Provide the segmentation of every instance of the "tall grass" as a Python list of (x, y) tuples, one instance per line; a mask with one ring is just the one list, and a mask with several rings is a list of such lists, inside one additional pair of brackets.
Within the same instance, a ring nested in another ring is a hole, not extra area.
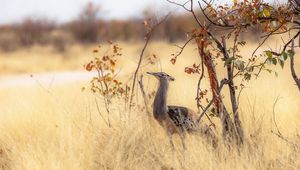
[[(213, 118), (217, 125), (217, 132), (220, 137), (218, 148), (214, 149), (199, 136), (188, 135), (186, 140), (187, 150), (183, 150), (179, 137), (175, 135), (173, 139), (175, 144), (175, 151), (173, 151), (164, 130), (156, 121), (137, 106), (132, 112), (130, 118), (122, 106), (122, 101), (115, 101), (111, 107), (112, 128), (107, 127), (98, 112), (95, 103), (95, 97), (87, 91), (81, 91), (81, 87), (85, 86), (87, 82), (79, 82), (57, 86), (46, 89), (39, 84), (29, 87), (6, 88), (0, 89), (0, 149), (0, 163), (3, 169), (135, 169), (300, 169), (300, 156), (299, 148), (294, 148), (289, 142), (300, 143), (299, 130), (300, 95), (289, 74), (289, 69), (285, 68), (277, 78), (272, 74), (265, 73), (258, 79), (246, 84), (246, 88), (241, 95), (239, 107), (246, 136), (245, 145), (239, 150), (233, 147), (229, 148), (222, 143), (220, 124), (218, 118)], [(183, 73), (183, 67), (187, 64), (192, 63), (191, 58), (195, 54), (191, 47), (188, 53), (184, 54), (185, 59), (176, 66), (169, 64), (169, 58), (165, 56), (171, 51), (161, 51), (163, 70), (175, 77), (176, 81), (171, 83), (169, 96), (168, 103), (188, 106), (195, 109), (194, 93), (197, 76), (188, 76)], [(126, 80), (130, 71), (130, 66), (136, 64), (133, 60), (122, 58), (121, 63), (123, 71), (120, 75), (122, 79)], [(148, 92), (155, 90), (157, 81), (151, 77), (145, 76), (145, 87)], [(270, 131), (276, 131), (274, 121), (274, 115), (279, 129), (288, 141), (283, 140)], [(162, 43), (157, 43), (149, 48), (155, 52), (158, 47), (171, 47)], [(99, 99), (101, 115), (107, 116), (102, 104)], [(133, 47), (124, 53), (134, 54), (137, 50)], [(161, 69), (150, 67), (143, 67), (142, 71)], [(140, 94), (134, 97), (143, 105)], [(274, 102), (279, 96), (279, 100), (273, 109)], [(207, 83), (202, 85), (207, 87)]]

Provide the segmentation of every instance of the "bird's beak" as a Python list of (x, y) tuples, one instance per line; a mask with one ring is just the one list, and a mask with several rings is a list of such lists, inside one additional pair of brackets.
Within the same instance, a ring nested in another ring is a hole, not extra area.
[(145, 72), (150, 75), (154, 75), (154, 73), (150, 72)]
[(171, 81), (175, 81), (175, 78), (171, 77), (170, 80)]

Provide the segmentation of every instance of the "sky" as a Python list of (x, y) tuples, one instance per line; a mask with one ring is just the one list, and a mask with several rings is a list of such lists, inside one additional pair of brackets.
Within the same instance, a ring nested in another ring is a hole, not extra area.
[(164, 10), (168, 10), (166, 0), (0, 0), (0, 24), (10, 23), (14, 22), (18, 22), (25, 18), (31, 17), (48, 18), (60, 22), (68, 21), (74, 19), (79, 13), (83, 6), (89, 2), (92, 2), (101, 6), (102, 12), (101, 14), (103, 18), (108, 19), (125, 19), (131, 17), (138, 17), (143, 10), (147, 7), (151, 7), (155, 11)]
[[(163, 10), (166, 14), (170, 11), (176, 12), (182, 10), (178, 7), (174, 5), (170, 5), (166, 0), (0, 0), (0, 24), (19, 22), (26, 18), (30, 17), (45, 18), (59, 22), (69, 21), (77, 17), (81, 10), (88, 2), (92, 2), (95, 4), (100, 5), (102, 10), (101, 17), (105, 19), (124, 19), (132, 17), (139, 17), (141, 13), (146, 7), (150, 7), (151, 11), (155, 13), (161, 13)], [(215, 0), (221, 2), (232, 2), (232, 0)], [(178, 2), (184, 2), (187, 0), (175, 0)], [(285, 0), (273, 0), (275, 1), (287, 1)], [(272, 0), (265, 0), (271, 2)]]

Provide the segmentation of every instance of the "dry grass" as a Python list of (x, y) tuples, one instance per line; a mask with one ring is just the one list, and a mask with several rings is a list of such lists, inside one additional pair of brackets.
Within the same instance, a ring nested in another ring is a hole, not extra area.
[[(273, 74), (264, 73), (260, 78), (247, 85), (240, 100), (240, 107), (243, 123), (246, 133), (246, 142), (239, 152), (235, 149), (228, 149), (221, 143), (215, 151), (198, 136), (187, 136), (187, 150), (183, 153), (179, 137), (175, 136), (176, 152), (172, 151), (164, 131), (153, 119), (148, 120), (147, 114), (137, 108), (131, 113), (130, 120), (121, 103), (117, 101), (112, 105), (112, 110), (113, 128), (108, 128), (99, 115), (95, 106), (94, 97), (87, 91), (81, 92), (81, 88), (87, 82), (80, 82), (53, 87), (46, 90), (38, 84), (31, 87), (8, 88), (0, 89), (0, 106), (1, 110), (0, 117), (0, 145), (2, 149), (0, 163), (5, 169), (300, 169), (300, 159), (299, 148), (293, 148), (287, 143), (270, 132), (275, 129), (273, 121), (273, 105), (276, 98), (280, 95), (280, 99), (275, 108), (276, 120), (281, 131), (288, 140), (295, 143), (299, 143), (299, 127), (300, 95), (289, 75), (289, 71), (286, 67), (277, 79)], [(154, 43), (148, 50), (162, 57), (161, 64), (164, 70), (176, 78), (175, 82), (171, 84), (169, 96), (169, 103), (189, 106), (195, 109), (194, 95), (197, 76), (188, 76), (183, 73), (183, 67), (192, 63), (195, 52), (192, 47), (179, 59), (183, 62), (175, 66), (170, 65), (168, 57), (176, 48), (163, 43)], [(130, 72), (135, 64), (134, 56), (138, 53), (139, 45), (125, 45), (122, 61), (122, 78), (127, 79)], [(154, 89), (156, 82), (153, 78), (146, 76), (145, 80), (146, 90), (150, 91)], [(86, 51), (86, 58), (82, 57), (77, 64), (82, 65), (82, 61), (88, 58), (91, 54)], [(160, 69), (152, 66), (143, 67), (142, 71)], [(106, 116), (104, 109), (101, 109), (103, 115)], [(213, 120), (219, 125), (218, 118)], [(137, 99), (141, 101), (140, 94)], [(221, 129), (217, 129), (219, 134)]]

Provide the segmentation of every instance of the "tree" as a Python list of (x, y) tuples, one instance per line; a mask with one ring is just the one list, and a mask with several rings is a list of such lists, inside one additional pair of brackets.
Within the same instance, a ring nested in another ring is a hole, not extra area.
[[(282, 35), (286, 34), (291, 35), (293, 34), (293, 36), (289, 36), (289, 40), (287, 42), (283, 42), (283, 49), (279, 52), (274, 51), (272, 50), (266, 51), (267, 57), (268, 55), (267, 61), (278, 61), (283, 68), (284, 64), (288, 57), (290, 58), (290, 65), (291, 75), (295, 82), (300, 92), (300, 80), (295, 70), (294, 58), (295, 54), (294, 47), (294, 42), (297, 38), (300, 39), (300, 1), (298, 0), (289, 0), (287, 4), (284, 4), (277, 7), (273, 7), (268, 4), (263, 4), (266, 8), (265, 12), (269, 15), (259, 18), (260, 24), (262, 24), (265, 22), (274, 25), (280, 25), (276, 28), (272, 27), (267, 27), (265, 31), (267, 35), (264, 37), (266, 37), (261, 44), (261, 45), (265, 43), (267, 39), (273, 35)], [(290, 46), (290, 49), (287, 48)], [(275, 62), (272, 63), (275, 64)]]
[[(258, 65), (260, 65), (259, 71), (256, 75), (257, 77), (262, 70), (266, 70), (272, 73), (272, 70), (267, 67), (267, 64), (272, 65), (279, 65), (283, 68), (288, 58), (290, 59), (290, 64), (291, 76), (294, 80), (300, 93), (300, 79), (299, 79), (295, 69), (295, 41), (297, 38), (300, 40), (300, 0), (290, 0), (283, 4), (271, 5), (262, 1), (257, 0), (249, 4), (248, 1), (244, 0), (243, 2), (237, 3), (237, 1), (234, 5), (234, 9), (239, 11), (243, 10), (243, 5), (248, 3), (250, 8), (254, 8), (255, 9), (250, 16), (252, 17), (250, 19), (248, 15), (241, 15), (241, 23), (245, 24), (256, 25), (261, 28), (262, 32), (262, 37), (263, 39), (256, 49), (253, 52), (252, 56), (256, 56), (257, 50), (262, 47), (262, 45), (266, 44), (268, 39), (274, 35), (281, 36), (282, 41), (282, 45), (279, 51), (274, 50), (270, 47), (271, 49), (264, 52), (264, 61)], [(279, 129), (275, 121), (274, 121), (277, 131), (271, 131), (272, 133), (292, 146), (293, 148), (298, 147), (297, 143), (292, 142), (285, 138)], [(284, 41), (282, 37), (287, 35), (288, 40)], [(278, 97), (273, 106), (273, 110), (278, 100)], [(227, 12), (233, 11), (232, 8), (231, 10), (227, 10)], [(298, 46), (300, 48), (300, 41)]]
[(49, 37), (50, 32), (54, 30), (56, 27), (56, 23), (46, 18), (35, 18), (37, 19), (31, 18), (27, 18), (18, 25), (14, 26), (16, 28), (14, 28), (20, 44), (24, 46), (29, 46), (35, 44), (35, 43), (40, 44), (46, 44)]
[(77, 20), (73, 21), (70, 25), (70, 28), (72, 33), (76, 39), (82, 42), (90, 43), (97, 42), (99, 37), (100, 21), (98, 20), (98, 16), (100, 9), (100, 7), (96, 5), (91, 2), (89, 2), (83, 9), (80, 14)]
[[(283, 40), (282, 50), (278, 52), (279, 51), (269, 50), (265, 51), (266, 58), (260, 65), (260, 71), (264, 69), (270, 71), (265, 64), (269, 63), (275, 65), (278, 63), (283, 68), (288, 57), (290, 58), (290, 65), (291, 75), (300, 91), (300, 81), (294, 67), (294, 43), (295, 39), (299, 38), (300, 32), (300, 0), (290, 0), (284, 4), (272, 5), (263, 1), (258, 0), (254, 0), (250, 2), (248, 0), (244, 0), (241, 2), (235, 2), (232, 8), (225, 9), (220, 13), (232, 13), (231, 17), (235, 24), (243, 25), (245, 26), (252, 25), (256, 25), (261, 28), (263, 40), (255, 50), (252, 55), (253, 57), (259, 48), (266, 43), (268, 39), (275, 35), (279, 35), (281, 36), (288, 35), (289, 39), (285, 43)], [(226, 27), (229, 25), (223, 24), (218, 24), (222, 27)], [(246, 13), (242, 13), (239, 11), (245, 11)], [(225, 23), (228, 23), (228, 20), (225, 20)], [(238, 15), (235, 13), (238, 12)]]
[[(300, 38), (300, 0), (290, 0), (286, 3), (273, 5), (260, 0), (246, 0), (240, 1), (234, 0), (232, 5), (224, 4), (214, 4), (213, 1), (205, 1), (207, 0), (196, 1), (190, 0), (183, 4), (168, 0), (166, 0), (171, 3), (180, 6), (193, 16), (195, 21), (199, 26), (190, 33), (190, 39), (181, 47), (179, 52), (173, 55), (172, 63), (175, 63), (177, 58), (182, 52), (187, 44), (193, 40), (195, 40), (198, 48), (201, 64), (195, 64), (191, 67), (187, 67), (185, 71), (190, 74), (195, 73), (200, 73), (200, 77), (197, 92), (197, 103), (198, 107), (202, 108), (201, 101), (205, 96), (207, 91), (200, 88), (201, 81), (204, 77), (204, 67), (206, 67), (213, 97), (198, 119), (203, 116), (210, 106), (214, 104), (217, 111), (217, 116), (221, 118), (223, 126), (223, 134), (236, 133), (236, 135), (228, 135), (237, 137), (239, 143), (243, 142), (243, 129), (239, 118), (238, 107), (236, 92), (237, 87), (234, 81), (235, 77), (243, 77), (243, 80), (249, 80), (254, 76), (258, 77), (263, 70), (271, 72), (273, 71), (266, 66), (269, 64), (284, 66), (287, 59), (290, 58), (290, 65), (291, 75), (300, 91), (300, 80), (295, 70), (294, 58), (295, 54), (294, 45), (295, 39)], [(240, 35), (245, 31), (252, 28), (259, 28), (263, 37), (262, 41), (254, 51), (250, 58), (243, 57), (239, 53), (239, 46), (243, 46), (247, 43), (239, 40)], [(262, 54), (256, 54), (258, 49), (262, 47), (272, 35), (290, 35), (286, 43), (284, 41), (280, 52), (271, 49), (266, 51)], [(231, 105), (233, 114), (233, 120), (232, 122), (226, 108), (220, 97), (222, 88), (226, 84), (229, 88)], [(219, 57), (221, 55), (221, 62), (223, 62), (227, 72), (227, 77), (220, 82), (214, 67), (216, 62), (220, 62)], [(205, 20), (201, 20), (196, 14), (194, 8), (195, 4), (197, 4), (201, 13), (205, 16)], [(234, 40), (231, 48), (225, 44), (228, 39)], [(221, 36), (213, 33), (217, 30), (221, 31)], [(239, 90), (244, 88), (242, 83)], [(228, 130), (233, 128), (235, 132)], [(234, 128), (229, 127), (234, 125)]]
[[(253, 74), (258, 76), (264, 63), (259, 63), (259, 58), (262, 56), (252, 55), (249, 59), (241, 55), (239, 48), (247, 43), (240, 39), (242, 33), (256, 26), (261, 16), (268, 15), (267, 6), (260, 7), (260, 0), (253, 0), (251, 1), (245, 0), (239, 3), (235, 0), (233, 5), (223, 4), (214, 4), (212, 0), (209, 2), (205, 0), (199, 1), (190, 0), (182, 4), (169, 0), (166, 1), (181, 7), (192, 16), (198, 27), (190, 32), (189, 37), (190, 37), (184, 45), (180, 47), (180, 51), (173, 55), (171, 62), (175, 64), (178, 56), (182, 53), (187, 44), (194, 40), (196, 42), (201, 62), (185, 69), (188, 74), (200, 74), (196, 99), (199, 110), (202, 109), (199, 120), (204, 116), (213, 103), (216, 108), (211, 110), (215, 115), (221, 119), (223, 130), (223, 135), (226, 140), (232, 141), (232, 139), (239, 144), (243, 143), (244, 137), (244, 133), (238, 109), (237, 90), (241, 91), (244, 87), (243, 82), (237, 87), (234, 80), (238, 77), (241, 77), (243, 81), (250, 81)], [(205, 108), (202, 103), (208, 91), (201, 88), (201, 81), (204, 79), (205, 67), (208, 75), (208, 80), (210, 83), (212, 98)], [(231, 105), (231, 110), (233, 114), (233, 118), (232, 119), (221, 97), (224, 84), (228, 86)], [(220, 61), (226, 69), (227, 77), (220, 80), (218, 77), (215, 66)], [(201, 20), (195, 11), (196, 5), (198, 6), (198, 9), (205, 18)], [(233, 41), (232, 46), (228, 45), (227, 40)], [(215, 34), (215, 32), (219, 32), (219, 34)]]

